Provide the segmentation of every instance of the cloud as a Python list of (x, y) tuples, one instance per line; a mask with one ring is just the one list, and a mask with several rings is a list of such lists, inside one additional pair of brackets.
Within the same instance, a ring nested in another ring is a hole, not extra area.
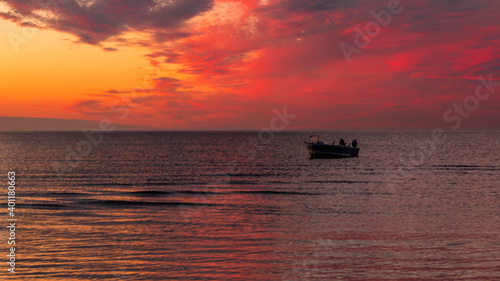
[(0, 13), (1, 17), (22, 24), (52, 29), (69, 33), (76, 35), (82, 42), (95, 45), (129, 31), (150, 31), (160, 41), (187, 36), (188, 34), (180, 32), (172, 32), (183, 25), (186, 21), (199, 14), (210, 9), (213, 1), (206, 0), (81, 0), (47, 1), (29, 0), (0, 1), (7, 4), (10, 10)]
[[(442, 125), (441, 112), (472, 93), (478, 75), (498, 74), (500, 69), (500, 26), (498, 19), (500, 2), (493, 0), (405, 0), (401, 0), (403, 12), (391, 16), (391, 21), (357, 54), (353, 54), (351, 64), (347, 62), (339, 46), (343, 41), (354, 45), (355, 27), (364, 29), (367, 23), (375, 20), (371, 13), (386, 9), (389, 1), (307, 0), (271, 0), (103, 1), (69, 1), (54, 12), (33, 8), (35, 1), (17, 1), (6, 2), (12, 9), (2, 17), (21, 23), (68, 32), (78, 36), (81, 42), (98, 45), (113, 41), (125, 44), (138, 44), (150, 50), (146, 58), (158, 72), (144, 89), (124, 89), (103, 91), (89, 99), (72, 103), (66, 109), (88, 116), (108, 115), (111, 95), (140, 92), (144, 98), (132, 100), (139, 106), (133, 110), (142, 120), (158, 126), (196, 128), (246, 127), (259, 128), (273, 108), (287, 105), (300, 117), (293, 122), (300, 127), (315, 124), (354, 127), (364, 125), (402, 127), (406, 126), (425, 127), (430, 123)], [(493, 113), (479, 111), (474, 114), (482, 121)], [(493, 96), (488, 102), (492, 108), (499, 106), (499, 99)], [(141, 36), (121, 36), (128, 32), (141, 32)]]
[[(353, 27), (362, 27), (374, 19), (370, 12), (387, 9), (387, 2), (362, 1), (269, 1), (267, 5), (259, 5), (254, 1), (233, 1), (231, 14), (223, 13), (229, 4), (217, 0), (212, 11), (194, 19), (193, 30), (198, 36), (182, 38), (173, 46), (156, 46), (150, 57), (162, 58), (181, 67), (180, 72), (196, 76), (196, 85), (209, 85), (211, 89), (210, 100), (221, 105), (224, 99), (230, 97), (225, 114), (232, 114), (235, 121), (239, 115), (257, 122), (256, 114), (266, 114), (273, 106), (287, 104), (302, 117), (295, 120), (297, 126), (312, 124), (323, 127), (366, 128), (365, 124), (376, 126), (425, 128), (443, 125), (442, 113), (456, 102), (461, 102), (477, 83), (476, 76), (499, 72), (500, 66), (500, 25), (496, 19), (500, 3), (487, 0), (465, 1), (401, 1), (404, 11), (393, 16), (390, 24), (381, 31), (359, 55), (354, 55), (352, 63), (348, 64), (338, 46), (342, 42), (353, 43), (355, 34)], [(201, 120), (195, 121), (190, 107), (178, 105), (178, 97), (167, 105), (172, 118), (188, 120), (191, 126), (203, 124)], [(204, 98), (189, 94), (188, 100), (202, 106), (204, 115), (214, 117), (216, 108)], [(255, 32), (251, 34), (242, 31), (250, 18), (255, 18)], [(475, 112), (476, 121), (470, 121), (473, 127), (485, 120), (482, 112)], [(175, 83), (185, 85), (194, 82), (184, 79)], [(208, 118), (212, 122), (226, 122), (221, 115), (219, 120)], [(235, 112), (241, 106), (245, 112)], [(249, 122), (239, 121), (247, 127)], [(489, 102), (498, 103), (493, 97)], [(393, 106), (386, 105), (389, 100)]]
[(105, 93), (112, 94), (123, 94), (130, 93), (130, 91), (120, 91), (113, 89), (109, 89), (111, 90), (104, 91)]
[(105, 103), (100, 100), (90, 99), (92, 100), (79, 101), (67, 106), (67, 110), (77, 112), (87, 116), (109, 116), (116, 115), (116, 113), (113, 113), (109, 105), (103, 104)]
[(170, 91), (175, 90), (180, 87), (182, 86), (179, 79), (177, 79), (169, 77), (159, 77), (154, 79), (154, 85), (157, 90), (159, 89), (164, 90)]

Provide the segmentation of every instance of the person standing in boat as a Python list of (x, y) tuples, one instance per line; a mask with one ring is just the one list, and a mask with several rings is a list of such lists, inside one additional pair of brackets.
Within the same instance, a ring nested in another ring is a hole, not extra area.
[(339, 142), (340, 145), (345, 146), (346, 144), (344, 139), (342, 137)]
[(353, 140), (352, 143), (352, 147), (356, 148), (357, 146), (357, 140)]

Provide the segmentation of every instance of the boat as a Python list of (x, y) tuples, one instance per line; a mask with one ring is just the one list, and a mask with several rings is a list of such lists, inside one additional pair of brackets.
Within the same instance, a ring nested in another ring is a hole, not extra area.
[(357, 140), (353, 140), (351, 144), (346, 144), (341, 138), (341, 142), (339, 145), (331, 144), (326, 144), (322, 141), (320, 141), (318, 135), (311, 135), (309, 138), (309, 142), (303, 141), (306, 145), (308, 151), (311, 158), (336, 158), (353, 157), (357, 157), (360, 149), (357, 146)]

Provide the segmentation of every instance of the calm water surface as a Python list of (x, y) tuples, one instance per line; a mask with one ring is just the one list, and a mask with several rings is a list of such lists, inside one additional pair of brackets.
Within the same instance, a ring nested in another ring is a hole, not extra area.
[[(115, 132), (105, 136), (102, 142), (89, 147), (81, 146), (79, 153), (73, 154), (79, 143), (88, 139), (81, 133), (0, 133), (0, 166), (6, 182), (7, 171), (14, 170), (17, 176), (17, 278), (23, 280), (500, 280), (500, 132), (447, 133), (445, 142), (432, 144), (430, 132), (404, 133), (318, 132), (329, 142), (343, 137), (347, 140), (357, 139), (361, 149), (359, 158), (309, 160), (303, 141), (311, 132), (289, 132), (276, 134), (271, 142), (262, 145), (256, 132), (181, 132), (125, 133)], [(3, 257), (7, 255), (7, 228), (0, 231)], [(2, 262), (1, 279), (8, 277), (6, 262)], [(253, 139), (258, 148), (250, 151), (249, 138)]]

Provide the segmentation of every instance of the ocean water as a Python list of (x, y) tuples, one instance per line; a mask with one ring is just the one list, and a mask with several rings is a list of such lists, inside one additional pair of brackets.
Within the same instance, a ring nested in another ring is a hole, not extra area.
[[(0, 212), (0, 220), (7, 221), (7, 171), (16, 171), (16, 275), (7, 272), (8, 229), (0, 228), (1, 279), (15, 278), (22, 280), (500, 280), (500, 132), (451, 132), (435, 140), (430, 132), (284, 132), (259, 137), (258, 132), (114, 132), (92, 140), (81, 133), (0, 133), (0, 169), (4, 185), (0, 187), (5, 212)], [(342, 137), (349, 142), (356, 138), (361, 149), (359, 157), (342, 159), (309, 159), (303, 141), (312, 133), (319, 133), (327, 143)]]

